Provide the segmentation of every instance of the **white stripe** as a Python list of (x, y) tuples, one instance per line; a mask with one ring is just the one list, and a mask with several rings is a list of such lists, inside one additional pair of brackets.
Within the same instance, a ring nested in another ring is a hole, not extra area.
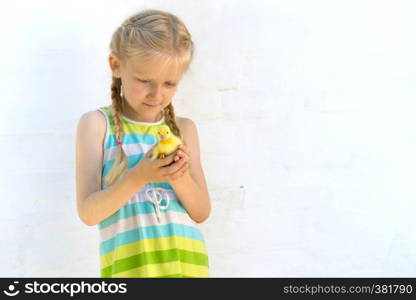
[[(123, 144), (122, 147), (127, 156), (136, 155), (144, 153), (147, 153), (149, 150), (154, 144), (137, 143), (138, 144)], [(118, 146), (114, 146), (104, 150), (104, 153), (103, 164), (110, 160), (114, 160), (116, 157)]]
[(125, 119), (125, 120), (135, 124), (144, 125), (158, 125), (162, 123), (165, 119), (164, 114), (162, 114), (162, 118), (159, 121), (155, 122), (145, 122), (135, 121), (130, 119), (123, 114), (122, 115), (123, 119)]
[[(152, 202), (147, 199), (145, 195), (147, 186), (145, 186), (129, 200), (128, 203), (131, 204), (138, 202), (142, 202), (149, 201), (151, 204)], [(176, 194), (173, 190), (162, 188), (161, 188), (167, 195), (171, 201), (179, 201)]]
[[(145, 192), (147, 187), (145, 184), (145, 186), (128, 200), (128, 204), (133, 204), (131, 203), (150, 201), (148, 202), (152, 202), (145, 198)], [(178, 202), (179, 200), (174, 190), (163, 188), (161, 187), (164, 193), (168, 194), (169, 198), (171, 201), (176, 199)], [(106, 189), (108, 186), (105, 184), (104, 179), (102, 176), (102, 189)]]
[[(151, 145), (139, 143), (140, 144), (132, 144), (122, 145), (123, 149), (125, 152), (127, 156), (144, 153), (148, 153), (146, 152), (154, 145)], [(105, 150), (104, 153), (103, 161), (102, 165), (103, 167), (105, 163), (110, 160), (115, 160), (117, 153), (117, 151), (118, 147), (112, 147), (110, 148)], [(103, 189), (107, 188), (104, 177), (102, 177), (101, 180), (101, 189)]]
[(157, 219), (156, 213), (146, 214), (141, 214), (130, 217), (125, 219), (121, 219), (116, 223), (104, 229), (100, 230), (100, 241), (103, 242), (109, 239), (114, 238), (117, 234), (131, 230), (140, 227), (159, 225), (165, 225), (170, 223), (174, 223), (197, 227), (196, 222), (191, 219), (187, 213), (183, 213), (175, 211), (171, 211), (165, 212), (161, 211), (160, 218), (160, 223)]

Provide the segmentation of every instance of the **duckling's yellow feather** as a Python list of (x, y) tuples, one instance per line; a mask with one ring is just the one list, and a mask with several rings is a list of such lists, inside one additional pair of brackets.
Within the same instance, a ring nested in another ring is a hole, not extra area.
[(152, 159), (162, 158), (171, 154), (177, 150), (178, 148), (182, 143), (181, 139), (173, 134), (170, 129), (169, 126), (165, 125), (161, 125), (158, 129), (157, 136), (159, 140), (153, 151)]

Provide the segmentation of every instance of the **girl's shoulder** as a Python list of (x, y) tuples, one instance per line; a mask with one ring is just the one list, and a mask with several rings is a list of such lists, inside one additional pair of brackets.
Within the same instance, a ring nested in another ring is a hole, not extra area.
[(186, 118), (181, 117), (177, 116), (176, 117), (177, 124), (180, 130), (182, 131), (183, 126), (185, 125), (184, 123)]
[(107, 127), (105, 116), (98, 110), (92, 110), (82, 114), (78, 123), (78, 130), (84, 132), (89, 132), (89, 135), (94, 135), (94, 140), (100, 142), (98, 143), (103, 144), (106, 133)]
[(185, 141), (185, 143), (191, 139), (196, 139), (196, 126), (194, 122), (194, 121), (189, 118), (176, 116), (177, 122), (177, 124), (181, 132), (182, 136)]
[(87, 123), (95, 129), (101, 132), (102, 131), (106, 132), (105, 131), (106, 127), (106, 121), (105, 117), (102, 112), (101, 113), (98, 109), (96, 110), (92, 110), (84, 113), (81, 117), (82, 120)]
[(185, 133), (189, 127), (192, 120), (188, 118), (184, 117), (176, 116), (177, 124), (179, 128), (182, 133)]

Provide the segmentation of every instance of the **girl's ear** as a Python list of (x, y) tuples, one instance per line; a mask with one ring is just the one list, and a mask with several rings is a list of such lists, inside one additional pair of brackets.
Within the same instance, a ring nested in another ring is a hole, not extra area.
[(110, 54), (108, 60), (109, 58), (109, 63), (111, 70), (113, 74), (113, 77), (119, 78), (121, 77), (120, 72), (120, 64), (117, 58), (112, 54)]

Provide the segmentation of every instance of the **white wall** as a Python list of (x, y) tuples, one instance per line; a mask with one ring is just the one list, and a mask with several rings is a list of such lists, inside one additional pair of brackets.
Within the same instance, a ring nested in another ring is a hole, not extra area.
[(1, 165), (0, 186), (3, 213), (1, 220), (0, 276), (99, 277), (98, 242), (98, 227), (86, 227), (77, 217), (75, 193), (75, 136), (77, 123), (82, 113), (110, 103), (110, 74), (107, 62), (108, 46), (112, 32), (129, 14), (144, 8), (156, 8), (171, 11), (184, 20), (196, 43), (195, 58), (174, 99), (178, 115), (192, 118), (198, 126), (201, 148), (201, 157), (211, 196), (213, 209), (211, 216), (201, 227), (206, 240), (213, 277), (233, 277), (405, 276), (416, 277), (416, 242), (413, 236), (416, 231), (414, 177), (416, 164), (415, 113), (416, 61), (414, 57), (416, 46), (414, 13), (416, 6), (413, 1), (292, 1), (178, 1), (28, 1), (10, 4), (0, 12), (2, 46), (0, 50), (0, 97), (2, 113), (0, 120)]

